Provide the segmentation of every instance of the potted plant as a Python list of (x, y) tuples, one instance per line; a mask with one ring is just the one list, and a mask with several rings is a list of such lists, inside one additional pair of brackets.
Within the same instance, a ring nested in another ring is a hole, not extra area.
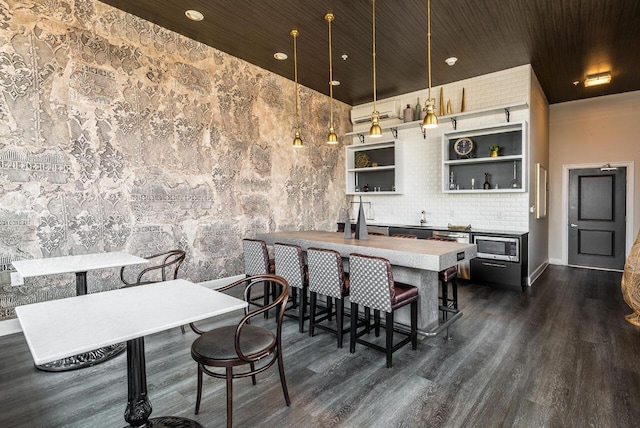
[(490, 157), (497, 157), (501, 148), (502, 147), (496, 144), (495, 144), (490, 146), (489, 147), (490, 153)]

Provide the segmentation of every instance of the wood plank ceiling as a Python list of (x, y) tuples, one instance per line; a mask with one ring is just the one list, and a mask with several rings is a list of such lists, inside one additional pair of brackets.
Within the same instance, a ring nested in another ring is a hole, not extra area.
[[(432, 60), (433, 86), (444, 84), (525, 64), (531, 64), (551, 104), (597, 96), (640, 90), (640, 1), (636, 0), (432, 0)], [(342, 82), (334, 91), (335, 98), (351, 105), (372, 101), (371, 0), (182, 0), (101, 0), (106, 3), (293, 80), (292, 41), (289, 31), (293, 28), (299, 29), (298, 48), (299, 83), (328, 95), (328, 32), (324, 14), (334, 12), (333, 33), (334, 79)], [(427, 88), (427, 23), (426, 0), (376, 0), (377, 72), (378, 99)], [(580, 83), (574, 87), (573, 81), (582, 82), (587, 74), (611, 70), (613, 78), (610, 85), (586, 88)], [(206, 18), (200, 22), (189, 21), (183, 13), (188, 9), (199, 10)], [(279, 62), (272, 57), (275, 52), (288, 53), (289, 60)], [(451, 68), (443, 61), (450, 56), (458, 57), (458, 63)]]

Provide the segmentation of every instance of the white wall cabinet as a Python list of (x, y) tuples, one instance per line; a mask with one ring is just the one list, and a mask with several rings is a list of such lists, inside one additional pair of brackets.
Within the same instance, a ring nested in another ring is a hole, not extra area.
[(403, 190), (402, 168), (403, 158), (402, 141), (395, 139), (378, 142), (345, 146), (346, 176), (346, 195), (361, 195), (365, 193), (369, 196), (376, 195), (388, 195), (401, 194)]

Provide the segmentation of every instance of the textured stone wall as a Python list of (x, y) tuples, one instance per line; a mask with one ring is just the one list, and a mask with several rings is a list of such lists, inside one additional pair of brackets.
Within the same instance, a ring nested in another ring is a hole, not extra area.
[[(294, 82), (93, 0), (0, 0), (0, 319), (12, 318), (14, 306), (75, 294), (74, 275), (64, 275), (27, 279), (22, 287), (11, 287), (9, 274), (12, 260), (121, 250), (144, 256), (178, 247), (188, 252), (181, 277), (201, 281), (242, 273), (241, 238), (258, 232), (293, 229), (332, 229), (345, 200), (342, 144), (334, 148), (324, 144), (329, 114), (329, 97), (300, 87), (301, 124), (307, 149), (295, 150), (291, 147), (294, 122)], [(89, 291), (120, 287), (118, 269), (89, 272)], [(335, 103), (336, 127), (343, 132), (350, 130), (347, 104)]]

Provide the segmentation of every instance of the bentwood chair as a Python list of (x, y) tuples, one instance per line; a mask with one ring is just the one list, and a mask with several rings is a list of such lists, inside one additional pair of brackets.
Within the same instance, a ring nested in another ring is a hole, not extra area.
[[(349, 278), (344, 272), (341, 255), (337, 251), (310, 247), (307, 251), (307, 261), (309, 272), (310, 310), (310, 324), (309, 333), (313, 338), (316, 327), (337, 335), (338, 348), (342, 348), (343, 334), (350, 331), (344, 328), (344, 297), (349, 295)], [(332, 311), (331, 299), (335, 299), (336, 328), (334, 329), (327, 325), (321, 324), (322, 321), (331, 321)], [(318, 294), (326, 296), (328, 301), (325, 311), (318, 312), (317, 298)]]
[(307, 310), (307, 298), (308, 290), (307, 269), (304, 262), (304, 257), (302, 248), (298, 245), (275, 243), (274, 248), (275, 274), (284, 278), (291, 288), (292, 302), (291, 309), (297, 309), (297, 315), (290, 315), (285, 312), (285, 315), (298, 319), (300, 333), (304, 333), (304, 321), (308, 319)]
[[(275, 299), (266, 305), (249, 312), (245, 309), (245, 314), (238, 324), (217, 328), (204, 333), (192, 343), (191, 356), (198, 363), (197, 381), (197, 395), (195, 409), (195, 414), (199, 413), (202, 395), (203, 373), (213, 377), (226, 380), (227, 398), (227, 428), (232, 427), (233, 379), (251, 377), (254, 385), (256, 384), (256, 375), (265, 371), (277, 362), (286, 405), (291, 405), (286, 382), (282, 356), (281, 337), (282, 321), (289, 294), (289, 288), (285, 279), (275, 275), (258, 275), (243, 279), (216, 290), (223, 291), (239, 286), (245, 286), (244, 297), (246, 301), (250, 293), (250, 289), (258, 284), (269, 282), (275, 284), (279, 292)], [(276, 321), (275, 332), (271, 329), (250, 324), (251, 319), (269, 310), (276, 308)], [(241, 366), (246, 367), (240, 371)]]
[[(244, 238), (243, 241), (243, 257), (245, 273), (246, 277), (258, 275), (275, 274), (275, 267), (269, 256), (266, 243), (260, 240)], [(271, 284), (264, 281), (263, 294), (259, 296), (249, 297), (248, 304), (258, 306), (265, 306), (268, 305), (270, 293), (273, 298), (275, 291)], [(268, 319), (268, 311), (264, 313), (264, 317)], [(261, 299), (263, 303), (259, 303)]]
[[(411, 341), (412, 349), (417, 349), (417, 315), (418, 289), (413, 286), (394, 281), (390, 264), (387, 259), (359, 254), (351, 254), (349, 259), (350, 267), (350, 290), (351, 312), (350, 345), (350, 352), (355, 353), (356, 342), (385, 353), (388, 368), (392, 367), (392, 353)], [(359, 304), (374, 310), (374, 325), (376, 336), (379, 336), (380, 322), (380, 311), (385, 312), (386, 316), (385, 322), (386, 346), (382, 347), (374, 343), (360, 338), (369, 332), (369, 325), (359, 331), (357, 321)], [(411, 329), (409, 335), (394, 328), (394, 312), (407, 304), (411, 304)], [(405, 334), (405, 338), (398, 343), (393, 345), (393, 337), (394, 331)]]
[(126, 266), (122, 267), (120, 271), (120, 277), (125, 286), (123, 287), (129, 287), (163, 281), (170, 279), (177, 279), (179, 269), (185, 259), (185, 252), (181, 250), (173, 250), (146, 257), (145, 258), (151, 262), (151, 266), (145, 268), (141, 270), (134, 281), (128, 280), (126, 278), (125, 270)]

